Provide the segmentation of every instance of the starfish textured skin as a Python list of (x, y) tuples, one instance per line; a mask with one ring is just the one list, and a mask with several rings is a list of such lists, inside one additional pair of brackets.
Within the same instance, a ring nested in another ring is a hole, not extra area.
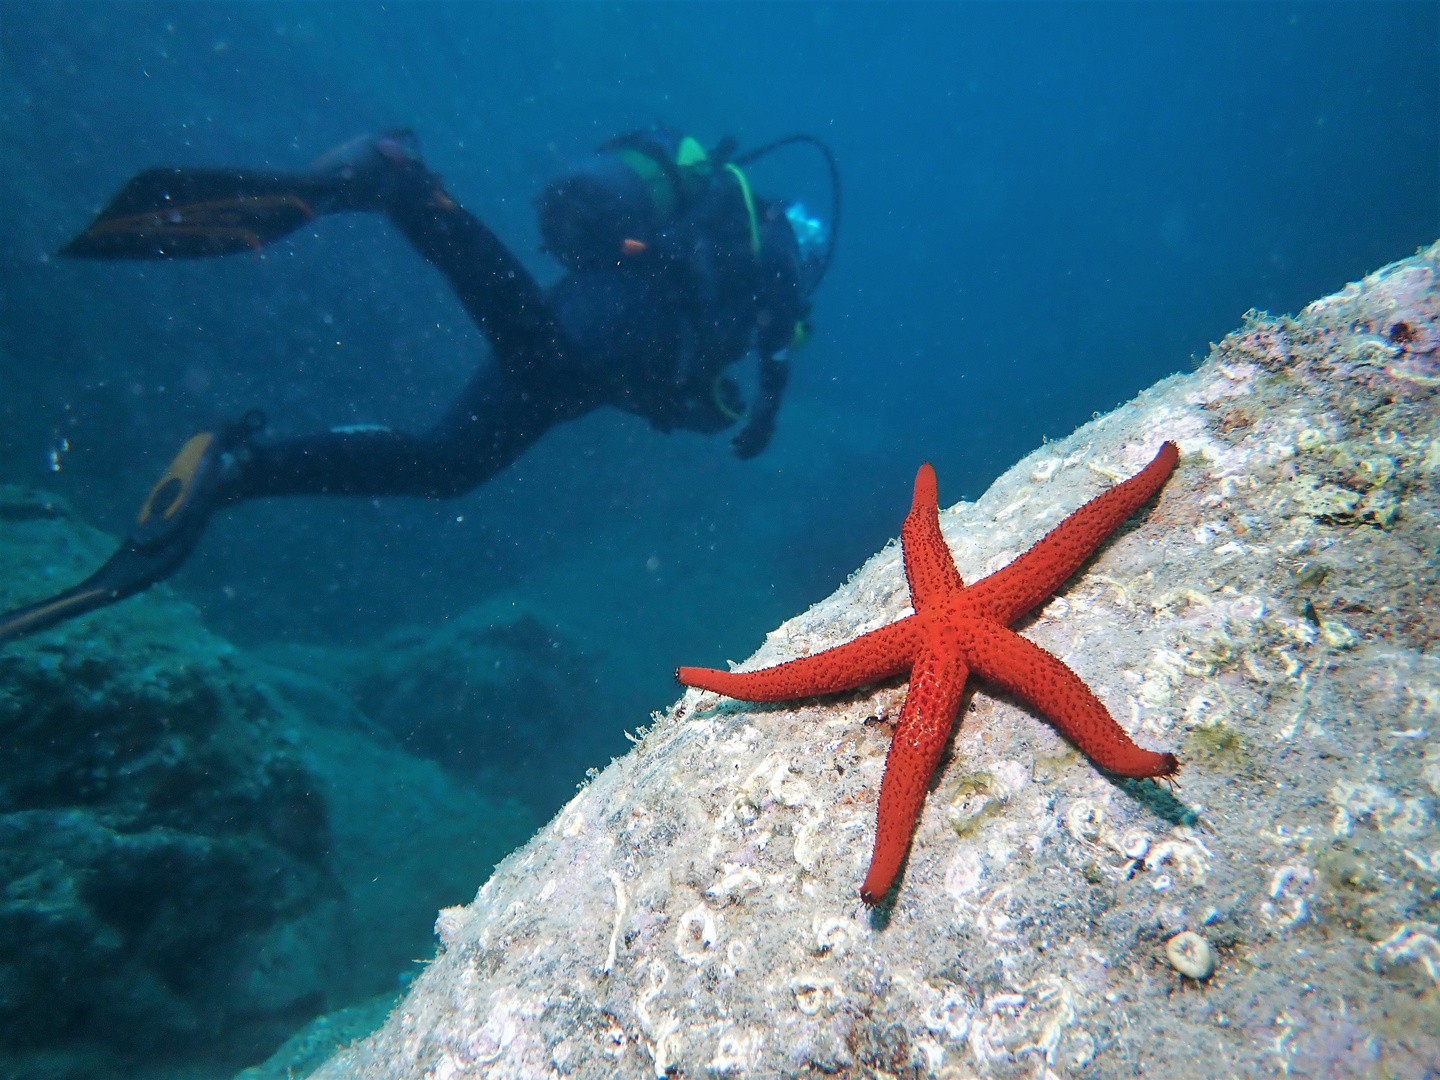
[(755, 672), (733, 672), (682, 666), (676, 673), (680, 683), (748, 701), (778, 701), (848, 690), (909, 670), (910, 684), (885, 765), (878, 805), (875, 845), (860, 897), (875, 905), (889, 890), (902, 866), (929, 784), (953, 728), (964, 685), (971, 671), (1035, 707), (1102, 770), (1125, 777), (1169, 777), (1180, 768), (1175, 755), (1140, 749), (1075, 672), (1058, 659), (1008, 627), (1056, 591), (1128, 517), (1160, 490), (1178, 462), (1178, 447), (1167, 440), (1144, 470), (1080, 507), (1030, 549), (1002, 569), (966, 587), (940, 531), (935, 470), (926, 462), (917, 472), (912, 505), (901, 532), (905, 570), (914, 613), (842, 645)]

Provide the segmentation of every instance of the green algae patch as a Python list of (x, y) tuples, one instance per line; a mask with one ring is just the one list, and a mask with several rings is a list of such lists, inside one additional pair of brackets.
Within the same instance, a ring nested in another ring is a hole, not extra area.
[(1253, 754), (1244, 736), (1224, 722), (1195, 728), (1187, 736), (1184, 743), (1185, 756), (1181, 760), (1194, 763), (1204, 763), (1212, 767), (1235, 771), (1245, 768), (1252, 760)]

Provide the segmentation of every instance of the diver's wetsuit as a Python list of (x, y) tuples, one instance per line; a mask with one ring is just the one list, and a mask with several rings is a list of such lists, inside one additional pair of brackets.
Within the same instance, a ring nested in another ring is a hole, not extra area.
[[(281, 439), (260, 438), (251, 417), (192, 435), (148, 494), (131, 532), (113, 556), (87, 579), (57, 595), (0, 615), (0, 643), (118, 601), (169, 575), (189, 556), (216, 507), (245, 498), (297, 494), (456, 496), (501, 471), (551, 427), (607, 404), (643, 417), (658, 429), (716, 432), (741, 419), (738, 392), (723, 371), (753, 348), (760, 354), (759, 391), (733, 444), (739, 457), (753, 457), (769, 442), (787, 374), (786, 357), (808, 311), (797, 235), (783, 210), (754, 198), (742, 173), (732, 165), (682, 176), (692, 157), (654, 163), (656, 175), (673, 173), (685, 201), (665, 226), (580, 256), (570, 247), (567, 275), (545, 291), (488, 228), (452, 200), (419, 159), (408, 131), (348, 143), (357, 153), (306, 173), (262, 174), (246, 170), (149, 169), (126, 184), (90, 227), (68, 244), (61, 254), (102, 258), (177, 258), (219, 255), (263, 246), (324, 213), (383, 211), (422, 255), (442, 272), (493, 350), (435, 427), (420, 436), (371, 426)], [(622, 196), (599, 219), (629, 228)]]
[(346, 429), (253, 444), (228, 498), (307, 494), (454, 496), (468, 491), (503, 469), (550, 428), (606, 404), (642, 416), (659, 430), (720, 431), (738, 419), (721, 372), (756, 346), (761, 354), (761, 394), (750, 410), (758, 445), (737, 448), (747, 457), (764, 447), (786, 378), (781, 354), (807, 307), (800, 293), (795, 238), (784, 216), (761, 204), (757, 214), (758, 254), (752, 252), (749, 226), (738, 193), (717, 180), (712, 195), (668, 233), (662, 248), (616, 265), (573, 270), (545, 291), (487, 227), (446, 195), (437, 183), (407, 185), (383, 210), (417, 251), (440, 270), (494, 350), (436, 426), (420, 435), (376, 428)]

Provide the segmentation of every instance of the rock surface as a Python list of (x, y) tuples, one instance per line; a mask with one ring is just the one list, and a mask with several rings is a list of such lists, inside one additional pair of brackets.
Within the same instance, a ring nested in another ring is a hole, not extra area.
[[(460, 898), (532, 829), (534, 819), (512, 804), (487, 800), (402, 749), (339, 695), (307, 675), (256, 662), (205, 630), (193, 609), (163, 588), (0, 651), (0, 1076), (22, 1078), (102, 1077), (209, 1066), (232, 1069), (263, 1057), (301, 1022), (321, 1010), (388, 988), (427, 948), (433, 907)], [(79, 522), (62, 501), (14, 487), (0, 487), (0, 608), (25, 603), (82, 577), (112, 550), (114, 541)]]
[[(870, 911), (856, 898), (873, 837), (874, 799), (903, 682), (835, 698), (757, 707), (691, 691), (486, 882), (473, 904), (440, 912), (441, 951), (379, 1033), (335, 1057), (317, 1076), (374, 1078), (694, 1076), (1081, 1076), (1432, 1075), (1440, 1066), (1440, 847), (1434, 811), (1440, 788), (1440, 670), (1436, 548), (1440, 540), (1439, 245), (1284, 319), (1253, 315), (1200, 365), (1018, 463), (979, 500), (941, 513), (945, 534), (967, 581), (1005, 564), (1082, 501), (1137, 470), (1167, 437), (1182, 445), (1181, 465), (1160, 498), (1119, 533), (1022, 631), (1072, 665), (1144, 747), (1174, 750), (1184, 762), (1179, 792), (1105, 778), (1032, 713), (972, 682), (951, 756), (936, 778), (893, 906)], [(827, 647), (902, 615), (909, 604), (897, 544), (889, 545), (831, 597), (777, 629), (745, 667), (761, 666)], [(1197, 983), (1166, 961), (1165, 943), (1187, 929), (1215, 952), (1215, 973)]]

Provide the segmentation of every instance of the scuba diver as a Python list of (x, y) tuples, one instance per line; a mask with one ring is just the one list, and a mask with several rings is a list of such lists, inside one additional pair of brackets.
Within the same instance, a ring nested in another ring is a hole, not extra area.
[[(808, 333), (809, 296), (829, 268), (839, 210), (839, 175), (829, 149), (808, 135), (790, 136), (737, 157), (730, 138), (710, 150), (683, 133), (658, 128), (619, 136), (546, 186), (535, 202), (544, 247), (568, 272), (544, 289), (489, 229), (457, 203), (421, 159), (414, 134), (404, 129), (352, 140), (298, 174), (210, 168), (156, 168), (133, 177), (61, 255), (89, 258), (160, 259), (214, 256), (259, 249), (324, 214), (381, 212), (446, 279), (491, 346), (491, 354), (433, 428), (419, 435), (368, 424), (288, 438), (266, 438), (262, 413), (217, 424), (187, 440), (142, 503), (132, 530), (114, 555), (86, 580), (52, 598), (0, 615), (0, 643), (132, 596), (174, 572), (194, 549), (212, 512), (224, 504), (257, 497), (304, 494), (459, 496), (500, 472), (552, 427), (608, 404), (644, 418), (656, 429), (714, 433), (739, 423), (732, 449), (743, 460), (759, 454), (771, 440), (792, 354)], [(773, 150), (796, 143), (812, 143), (824, 156), (833, 189), (830, 228), (798, 204), (766, 200), (753, 191), (743, 167)], [(758, 394), (747, 408), (726, 369), (754, 350), (758, 356)]]

